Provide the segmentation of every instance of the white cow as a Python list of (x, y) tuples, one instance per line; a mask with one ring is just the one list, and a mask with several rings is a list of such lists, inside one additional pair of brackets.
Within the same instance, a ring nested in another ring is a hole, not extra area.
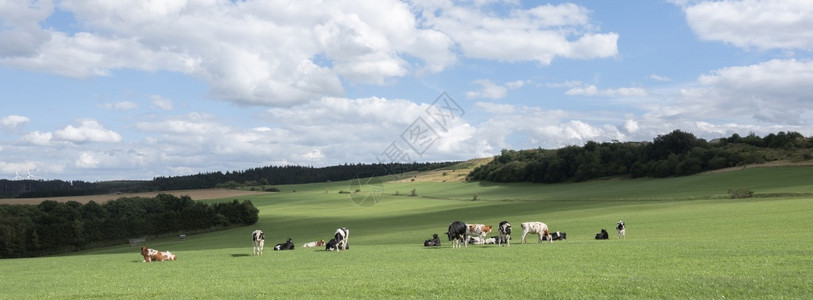
[(260, 257), (263, 253), (264, 241), (264, 235), (263, 231), (259, 230), (256, 230), (252, 232), (253, 249), (253, 254), (256, 255), (260, 255)]
[(479, 241), (485, 241), (486, 235), (492, 232), (492, 225), (478, 224), (466, 224), (466, 235), (473, 237), (479, 237)]
[(526, 243), (526, 236), (528, 233), (535, 234), (539, 234), (539, 242), (542, 242), (546, 237), (552, 244), (552, 237), (546, 224), (541, 222), (526, 222), (520, 224), (523, 230), (522, 239), (522, 244)]
[(337, 246), (336, 250), (346, 250), (347, 248), (349, 236), (349, 229), (345, 228), (346, 227), (341, 227), (336, 230), (335, 234), (335, 238), (337, 242)]

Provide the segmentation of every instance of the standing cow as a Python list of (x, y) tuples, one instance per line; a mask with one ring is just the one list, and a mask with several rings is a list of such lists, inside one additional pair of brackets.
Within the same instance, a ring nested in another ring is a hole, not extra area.
[(539, 238), (538, 242), (541, 242), (546, 239), (552, 243), (552, 237), (546, 224), (541, 222), (526, 222), (520, 224), (523, 230), (522, 241), (523, 244), (526, 243), (526, 235), (529, 233), (534, 234), (538, 234)]
[(253, 254), (255, 255), (259, 255), (261, 256), (263, 252), (264, 242), (264, 235), (263, 231), (259, 230), (256, 230), (252, 232), (253, 249)]
[(620, 239), (625, 239), (625, 224), (623, 221), (619, 221), (617, 224), (617, 228), (616, 226), (618, 237)]
[(461, 221), (456, 221), (451, 223), (446, 233), (448, 237), (449, 241), (453, 242), (452, 244), (453, 248), (459, 248), (461, 241), (467, 248), (468, 244), (467, 227), (465, 223)]
[(500, 241), (501, 242), (497, 243), (501, 245), (503, 242), (508, 246), (506, 247), (510, 247), (511, 224), (507, 221), (501, 221), (498, 228)]
[(345, 228), (346, 227), (341, 227), (336, 230), (335, 235), (335, 239), (337, 244), (336, 246), (336, 250), (347, 250), (348, 241), (349, 237), (349, 229)]

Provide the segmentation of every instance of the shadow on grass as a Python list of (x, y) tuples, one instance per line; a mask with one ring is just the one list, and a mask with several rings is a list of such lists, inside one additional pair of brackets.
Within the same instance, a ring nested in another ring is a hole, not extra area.
[(252, 255), (249, 254), (232, 254), (230, 255), (234, 258), (243, 257), (248, 257)]

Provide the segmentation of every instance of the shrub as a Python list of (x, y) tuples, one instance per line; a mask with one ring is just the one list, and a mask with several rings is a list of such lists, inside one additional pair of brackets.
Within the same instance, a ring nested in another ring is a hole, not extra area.
[(742, 189), (729, 190), (729, 194), (730, 198), (735, 199), (745, 198), (749, 198), (753, 197), (754, 193), (750, 189), (746, 188), (740, 188)]

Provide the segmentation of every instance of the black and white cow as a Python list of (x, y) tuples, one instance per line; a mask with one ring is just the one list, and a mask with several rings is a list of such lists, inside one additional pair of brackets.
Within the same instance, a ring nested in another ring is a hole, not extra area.
[(609, 239), (609, 236), (607, 231), (605, 230), (607, 229), (601, 229), (601, 232), (597, 234), (596, 233), (595, 239), (600, 240), (605, 240)]
[(552, 240), (565, 240), (567, 239), (567, 235), (565, 232), (561, 232), (557, 231), (558, 232), (552, 232), (551, 235)]
[(460, 221), (456, 221), (451, 223), (446, 233), (448, 237), (449, 241), (453, 242), (452, 244), (453, 248), (459, 248), (461, 241), (467, 248), (468, 244), (467, 227), (466, 223)]
[(346, 227), (342, 227), (337, 229), (334, 236), (337, 243), (336, 248), (338, 250), (347, 250), (347, 246), (349, 237), (349, 229), (345, 228)]
[(429, 247), (437, 247), (441, 246), (440, 241), (438, 237), (438, 234), (433, 234), (433, 238), (428, 240), (425, 240), (424, 245), (424, 246)]
[(260, 255), (260, 257), (263, 253), (264, 241), (264, 232), (258, 229), (252, 232), (253, 250), (253, 254), (256, 255)]
[[(325, 250), (328, 251), (338, 251), (337, 242), (335, 238), (333, 239), (332, 239), (325, 244)], [(345, 250), (348, 250), (349, 248), (349, 244), (347, 244)]]
[(618, 238), (622, 238), (625, 239), (625, 224), (623, 221), (619, 221), (617, 224), (616, 228), (617, 230)]
[(498, 228), (500, 241), (498, 241), (498, 244), (502, 244), (504, 243), (508, 246), (510, 246), (511, 224), (507, 221), (503, 221), (499, 223), (499, 227)]
[(275, 251), (288, 250), (294, 250), (294, 244), (291, 238), (290, 238), (284, 243), (283, 243), (275, 245), (274, 249)]

